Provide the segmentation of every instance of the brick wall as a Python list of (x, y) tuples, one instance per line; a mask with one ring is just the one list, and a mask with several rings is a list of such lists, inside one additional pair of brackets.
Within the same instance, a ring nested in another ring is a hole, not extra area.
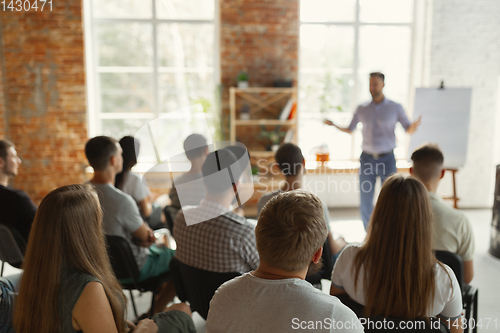
[(272, 87), (275, 80), (292, 80), (297, 85), (298, 72), (299, 4), (298, 0), (220, 0), (220, 68), (221, 82), (223, 86), (222, 99), (223, 124), (226, 131), (228, 130), (229, 96), (229, 86), (236, 86), (236, 77), (241, 70), (248, 73), (250, 86), (257, 87)]
[(458, 194), (461, 199), (459, 203), (460, 207), (490, 207), (493, 201), (494, 170), (495, 140), (500, 134), (496, 125), (498, 110), (499, 89), (498, 84), (500, 73), (500, 47), (498, 42), (500, 38), (500, 2), (496, 0), (479, 0), (475, 1), (463, 0), (433, 0), (430, 63), (430, 86), (437, 86), (442, 79), (448, 87), (473, 87), (467, 157), (466, 166), (457, 173), (457, 186)]
[(55, 188), (66, 184), (83, 182), (84, 178), (83, 166), (86, 162), (83, 150), (87, 137), (83, 27), (82, 26), (82, 1), (54, 1), (52, 11), (10, 12), (0, 12), (1, 43), (2, 87), (4, 95), (0, 105), (6, 110), (4, 123), (8, 124), (8, 131), (6, 135), (16, 146), (18, 153), (24, 161), (19, 174), (15, 179), (12, 186), (25, 190), (37, 205), (47, 193)]

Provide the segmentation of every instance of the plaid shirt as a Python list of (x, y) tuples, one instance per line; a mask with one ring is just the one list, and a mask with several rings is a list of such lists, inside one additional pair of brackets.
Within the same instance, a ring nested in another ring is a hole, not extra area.
[[(174, 225), (175, 240), (177, 245), (176, 256), (182, 263), (201, 269), (216, 272), (238, 272), (243, 273), (256, 269), (260, 261), (256, 246), (254, 226), (245, 219), (232, 212), (227, 212), (226, 208), (217, 203), (203, 199), (199, 206), (186, 207), (177, 214)], [(207, 221), (188, 226), (185, 221), (184, 214), (189, 214), (197, 219)], [(203, 216), (218, 216), (210, 219)]]

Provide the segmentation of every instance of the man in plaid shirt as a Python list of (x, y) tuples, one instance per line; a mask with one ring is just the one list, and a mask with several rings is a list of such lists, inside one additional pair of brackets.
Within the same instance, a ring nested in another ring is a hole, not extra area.
[[(235, 193), (241, 182), (240, 178), (245, 167), (240, 165), (235, 155), (228, 149), (222, 149), (208, 154), (202, 169), (203, 179), (207, 192), (206, 196), (201, 202), (199, 206), (191, 206), (185, 207), (177, 214), (174, 224), (175, 239), (177, 244), (176, 257), (185, 264), (196, 268), (216, 272), (238, 272), (243, 273), (256, 269), (259, 264), (259, 257), (256, 247), (254, 226), (243, 217), (233, 212), (232, 204), (235, 200)], [(189, 221), (200, 222), (193, 225)]]

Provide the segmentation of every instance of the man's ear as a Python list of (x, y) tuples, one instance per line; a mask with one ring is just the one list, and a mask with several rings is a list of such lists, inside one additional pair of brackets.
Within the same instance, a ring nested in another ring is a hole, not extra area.
[(409, 171), (410, 175), (414, 176), (413, 175), (413, 167), (410, 167)]
[(110, 157), (108, 165), (111, 166), (113, 166), (113, 168), (116, 164), (116, 160), (117, 160), (115, 155), (114, 155)]
[(313, 256), (312, 258), (312, 262), (316, 264), (317, 263), (319, 262), (322, 256), (323, 251), (323, 247), (320, 247)]
[(5, 166), (6, 162), (1, 156), (0, 158), (0, 168), (3, 168)]
[(442, 179), (444, 177), (446, 170), (444, 169), (442, 169), (440, 174), (440, 178), (438, 179)]

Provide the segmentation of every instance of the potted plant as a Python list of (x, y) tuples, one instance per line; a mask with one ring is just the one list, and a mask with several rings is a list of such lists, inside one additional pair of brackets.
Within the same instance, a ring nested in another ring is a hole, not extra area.
[(237, 79), (237, 84), (238, 88), (248, 88), (249, 86), (249, 81), (248, 83), (249, 78), (247, 73), (243, 71), (242, 71), (238, 74)]
[(269, 151), (275, 151), (279, 148), (281, 139), (285, 136), (286, 133), (282, 131), (279, 131), (281, 125), (276, 126), (274, 130), (268, 131), (262, 124), (261, 126), (262, 132), (261, 130), (260, 136), (266, 138), (269, 142), (266, 146), (266, 150)]

